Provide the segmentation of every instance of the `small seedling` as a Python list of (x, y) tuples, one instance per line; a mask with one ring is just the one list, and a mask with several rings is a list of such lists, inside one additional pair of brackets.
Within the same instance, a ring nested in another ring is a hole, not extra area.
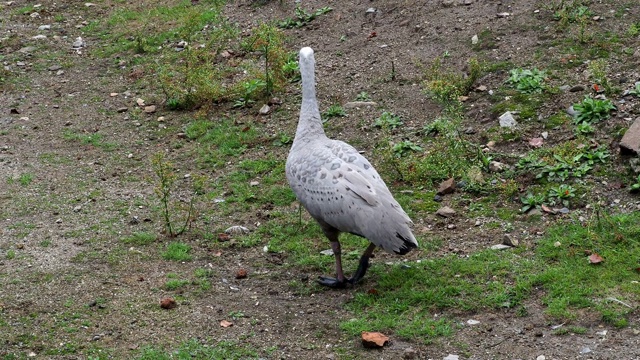
[(595, 129), (591, 124), (587, 123), (578, 123), (576, 127), (576, 133), (585, 135), (592, 134), (595, 132)]
[(553, 205), (560, 204), (566, 207), (569, 207), (570, 201), (575, 195), (575, 188), (569, 185), (562, 184), (555, 187), (553, 187), (549, 190), (548, 197)]
[(371, 99), (370, 95), (366, 92), (362, 91), (364, 92), (360, 92), (356, 97), (356, 101), (371, 101)]
[(521, 209), (521, 213), (525, 213), (534, 208), (540, 208), (543, 203), (545, 202), (546, 198), (543, 194), (536, 194), (528, 193), (525, 197), (521, 197), (521, 201), (524, 206)]
[(586, 96), (582, 102), (573, 105), (574, 110), (578, 113), (573, 122), (577, 125), (583, 123), (592, 123), (604, 120), (610, 117), (610, 112), (617, 109), (609, 99), (597, 99)]
[(337, 104), (332, 104), (323, 114), (324, 119), (325, 118), (342, 117), (348, 116), (347, 115), (344, 110), (343, 107)]
[(422, 147), (419, 146), (410, 141), (406, 140), (401, 142), (394, 145), (392, 149), (396, 157), (401, 157), (412, 151), (417, 152), (423, 151)]
[(389, 112), (384, 111), (380, 117), (376, 119), (374, 124), (376, 127), (394, 129), (402, 125), (403, 123), (399, 116)]
[(290, 82), (296, 82), (300, 80), (301, 79), (301, 75), (299, 69), (299, 63), (294, 59), (289, 59), (283, 66), (282, 70), (287, 78), (288, 78)]
[(507, 83), (514, 85), (518, 91), (528, 94), (537, 93), (541, 93), (544, 89), (544, 82), (546, 75), (544, 71), (541, 71), (536, 68), (532, 70), (524, 69), (512, 69), (510, 72), (510, 76), (507, 80)]
[(165, 160), (163, 153), (158, 153), (153, 157), (151, 165), (157, 177), (158, 182), (154, 190), (155, 194), (157, 195), (161, 205), (161, 212), (164, 220), (164, 224), (166, 231), (170, 237), (175, 237), (181, 234), (189, 228), (192, 220), (194, 209), (193, 198), (189, 205), (185, 221), (182, 227), (177, 230), (172, 221), (172, 214), (175, 210), (171, 204), (171, 197), (173, 189), (177, 176), (173, 169), (173, 164)]

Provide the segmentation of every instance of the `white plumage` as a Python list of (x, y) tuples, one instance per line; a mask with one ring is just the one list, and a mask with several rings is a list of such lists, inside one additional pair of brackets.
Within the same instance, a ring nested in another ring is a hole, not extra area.
[[(286, 176), (297, 198), (319, 224), (331, 243), (336, 259), (336, 268), (337, 278), (320, 277), (319, 283), (336, 288), (343, 286), (348, 282), (354, 283), (361, 279), (367, 270), (369, 258), (377, 245), (390, 253), (404, 254), (417, 246), (417, 242), (410, 229), (411, 220), (393, 197), (386, 185), (372, 165), (355, 148), (344, 142), (327, 138), (324, 132), (315, 93), (315, 63), (313, 49), (306, 47), (300, 50), (300, 66), (303, 94), (298, 127), (286, 164)], [(345, 279), (342, 270), (339, 237), (340, 232), (347, 232), (367, 238), (371, 243), (361, 258), (359, 267), (352, 279)]]

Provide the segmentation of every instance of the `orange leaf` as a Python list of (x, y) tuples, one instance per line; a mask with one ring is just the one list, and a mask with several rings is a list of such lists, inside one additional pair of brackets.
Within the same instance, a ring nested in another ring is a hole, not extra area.
[(589, 262), (592, 264), (599, 264), (605, 260), (598, 254), (594, 252), (589, 257)]
[(233, 325), (234, 324), (226, 320), (222, 320), (220, 323), (220, 326), (225, 328), (229, 327)]
[(381, 333), (377, 332), (363, 332), (361, 334), (363, 346), (369, 348), (378, 348), (382, 347), (389, 341), (389, 337)]

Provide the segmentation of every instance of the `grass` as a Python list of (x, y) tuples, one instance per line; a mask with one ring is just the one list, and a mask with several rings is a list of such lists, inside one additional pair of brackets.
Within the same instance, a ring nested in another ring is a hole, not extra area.
[(192, 255), (190, 255), (191, 250), (192, 250), (191, 246), (181, 242), (172, 242), (167, 245), (165, 252), (162, 253), (162, 258), (166, 260), (177, 261), (192, 261)]
[(222, 341), (216, 342), (209, 340), (206, 341), (193, 339), (183, 343), (175, 349), (168, 350), (156, 347), (145, 347), (133, 358), (137, 360), (165, 360), (174, 359), (185, 360), (198, 359), (202, 360), (207, 359), (255, 359), (259, 357), (258, 353), (235, 342), (231, 341)]
[[(394, 265), (377, 264), (372, 267), (370, 282), (362, 286), (348, 306), (356, 317), (341, 324), (341, 328), (354, 335), (364, 331), (390, 331), (410, 340), (428, 342), (435, 337), (450, 334), (455, 326), (453, 318), (443, 317), (434, 318), (431, 314), (451, 311), (478, 312), (494, 309), (509, 309), (516, 311), (529, 303), (531, 296), (541, 293), (547, 315), (560, 321), (575, 321), (586, 312), (597, 314), (604, 322), (617, 326), (626, 326), (633, 309), (623, 304), (633, 304), (640, 300), (640, 290), (636, 285), (639, 270), (637, 260), (640, 255), (639, 226), (640, 215), (635, 213), (610, 216), (596, 210), (586, 226), (574, 220), (553, 227), (534, 249), (517, 248), (509, 252), (480, 251), (468, 257), (448, 256)], [(589, 264), (588, 253), (599, 253), (606, 260), (600, 265)], [(530, 250), (534, 256), (527, 255)]]

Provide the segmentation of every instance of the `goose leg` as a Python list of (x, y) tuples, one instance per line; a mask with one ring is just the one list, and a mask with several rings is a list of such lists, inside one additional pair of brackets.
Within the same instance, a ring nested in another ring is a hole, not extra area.
[(342, 267), (341, 258), (341, 246), (338, 240), (332, 240), (331, 243), (331, 247), (333, 251), (336, 263), (336, 278), (329, 277), (323, 276), (319, 276), (318, 283), (322, 285), (334, 288), (343, 288), (347, 285), (347, 280), (345, 279)]
[(367, 248), (361, 257), (359, 263), (358, 267), (352, 278), (348, 280), (351, 284), (355, 284), (364, 277), (369, 266), (369, 260), (373, 253), (376, 247), (376, 245), (372, 243)]

